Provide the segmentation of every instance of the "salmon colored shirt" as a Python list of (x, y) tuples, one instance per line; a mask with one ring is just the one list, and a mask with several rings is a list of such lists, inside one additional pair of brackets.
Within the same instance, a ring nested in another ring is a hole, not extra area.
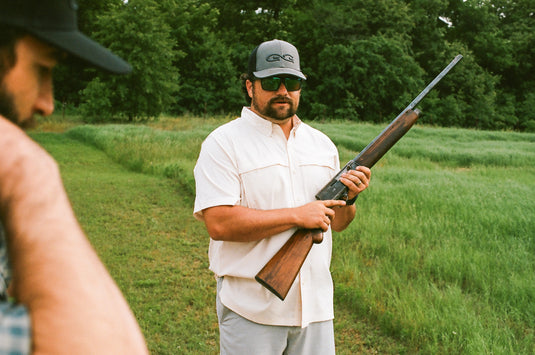
[[(238, 205), (254, 209), (264, 210), (297, 207), (315, 200), (315, 195), (340, 169), (337, 148), (326, 135), (295, 118), (294, 125), (288, 141), (279, 126), (260, 117), (247, 108), (243, 108), (241, 117), (214, 130), (204, 141), (194, 172), (196, 183), (196, 197), (193, 216), (203, 221), (202, 211), (210, 207), (225, 205)], [(222, 303), (231, 310), (251, 321), (262, 324), (306, 327), (309, 323), (333, 319), (333, 286), (330, 270), (332, 243), (331, 229), (325, 233), (323, 242), (313, 246), (286, 298), (283, 302), (257, 282), (254, 277), (296, 230), (292, 229), (257, 242), (231, 242), (210, 240), (209, 254), (210, 268), (216, 276), (224, 278), (220, 295)]]

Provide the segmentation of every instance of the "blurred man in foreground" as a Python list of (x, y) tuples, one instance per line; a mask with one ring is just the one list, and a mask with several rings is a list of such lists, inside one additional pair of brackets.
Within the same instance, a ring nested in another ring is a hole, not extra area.
[(27, 136), (20, 128), (30, 126), (35, 114), (50, 115), (54, 109), (52, 70), (65, 55), (72, 55), (90, 64), (114, 73), (128, 73), (131, 69), (127, 63), (82, 34), (77, 29), (76, 0), (0, 0), (0, 354), (147, 354), (146, 344), (135, 318), (118, 288), (84, 235), (75, 217), (62, 184), (57, 164), (49, 154)]

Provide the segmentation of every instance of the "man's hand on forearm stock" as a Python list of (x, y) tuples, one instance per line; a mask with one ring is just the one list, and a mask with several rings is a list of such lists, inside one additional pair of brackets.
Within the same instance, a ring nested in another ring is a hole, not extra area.
[[(366, 189), (369, 185), (371, 177), (371, 171), (369, 168), (362, 166), (358, 166), (355, 170), (351, 170), (341, 176), (339, 180), (348, 187), (348, 200), (353, 199)], [(354, 218), (356, 213), (356, 209), (355, 205), (351, 205), (344, 208), (339, 208), (335, 209), (336, 214), (332, 224), (332, 229), (338, 232), (342, 231), (347, 228)]]
[(369, 168), (362, 166), (358, 166), (355, 170), (351, 170), (341, 176), (340, 181), (348, 187), (348, 200), (353, 198), (365, 190), (369, 185), (371, 177), (371, 171)]

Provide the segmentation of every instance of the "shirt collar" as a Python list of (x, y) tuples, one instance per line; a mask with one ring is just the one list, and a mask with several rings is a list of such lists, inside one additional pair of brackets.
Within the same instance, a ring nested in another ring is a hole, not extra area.
[[(264, 134), (268, 136), (272, 136), (276, 124), (269, 121), (263, 118), (255, 113), (248, 107), (243, 107), (241, 117), (245, 119)], [(292, 133), (295, 135), (298, 129), (302, 122), (296, 114), (293, 118), (293, 126)]]

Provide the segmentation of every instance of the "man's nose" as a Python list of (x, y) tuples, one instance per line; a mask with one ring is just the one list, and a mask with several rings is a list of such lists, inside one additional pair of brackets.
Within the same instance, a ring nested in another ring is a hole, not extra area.
[(53, 113), (54, 109), (54, 99), (52, 79), (50, 78), (41, 84), (40, 91), (34, 106), (34, 111), (39, 114), (43, 116), (47, 116)]
[(288, 94), (288, 91), (285, 86), (284, 81), (282, 81), (278, 88), (276, 92), (279, 95), (284, 95)]

